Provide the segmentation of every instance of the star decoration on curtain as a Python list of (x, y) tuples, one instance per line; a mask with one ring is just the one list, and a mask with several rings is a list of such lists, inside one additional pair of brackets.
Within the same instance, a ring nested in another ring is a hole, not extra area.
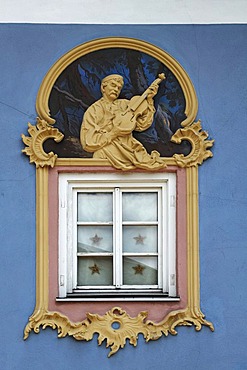
[(91, 237), (90, 240), (92, 240), (93, 244), (94, 244), (98, 245), (103, 238), (98, 236), (96, 233), (95, 236)]
[(140, 265), (139, 263), (138, 265), (137, 265), (133, 267), (132, 267), (135, 271), (135, 275), (138, 274), (139, 274), (143, 275), (143, 271), (145, 268), (145, 267)]
[(89, 267), (89, 268), (92, 272), (91, 273), (92, 275), (96, 273), (99, 274), (100, 274), (100, 269), (98, 265), (94, 263), (94, 265)]
[(142, 244), (143, 246), (144, 242), (144, 238), (145, 239), (147, 238), (145, 236), (141, 236), (140, 233), (137, 237), (133, 237), (134, 240), (135, 238), (136, 244)]

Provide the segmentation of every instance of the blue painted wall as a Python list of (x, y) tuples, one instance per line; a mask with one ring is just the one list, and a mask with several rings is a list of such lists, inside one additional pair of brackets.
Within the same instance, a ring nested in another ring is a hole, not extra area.
[[(247, 369), (247, 333), (246, 329), (247, 285), (247, 240), (246, 236), (247, 202), (246, 156), (247, 80), (247, 25), (179, 25), (148, 26), (70, 25), (15, 25), (1, 24), (0, 29), (0, 152), (0, 232), (1, 236), (0, 259), (1, 300), (0, 309), (1, 328), (0, 343), (0, 370), (45, 369), (120, 369), (125, 370), (143, 369), (234, 370)], [(140, 335), (137, 348), (128, 345), (110, 359), (106, 359), (108, 350), (97, 346), (96, 338), (91, 342), (77, 342), (71, 338), (57, 339), (57, 332), (47, 328), (38, 335), (32, 333), (27, 342), (22, 339), (24, 326), (35, 305), (35, 168), (21, 151), (23, 147), (20, 135), (27, 132), (27, 122), (35, 123), (35, 102), (38, 89), (44, 75), (58, 58), (77, 45), (96, 38), (109, 36), (122, 36), (140, 38), (164, 49), (180, 62), (193, 81), (199, 100), (198, 118), (202, 120), (203, 128), (215, 139), (214, 158), (206, 161), (200, 169), (200, 214), (201, 302), (202, 310), (215, 325), (214, 334), (205, 326), (199, 334), (192, 328), (183, 327), (178, 329), (179, 334), (146, 344)]]

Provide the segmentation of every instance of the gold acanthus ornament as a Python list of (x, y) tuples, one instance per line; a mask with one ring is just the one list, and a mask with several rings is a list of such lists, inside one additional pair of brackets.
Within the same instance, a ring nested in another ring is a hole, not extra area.
[(30, 163), (35, 163), (37, 168), (47, 166), (55, 167), (54, 166), (58, 155), (52, 152), (48, 153), (45, 152), (43, 146), (44, 142), (48, 139), (53, 139), (57, 142), (60, 142), (64, 136), (58, 129), (51, 126), (44, 120), (43, 120), (38, 117), (36, 126), (32, 125), (28, 122), (28, 133), (30, 134), (30, 138), (22, 134), (22, 139), (24, 143), (27, 147), (21, 151), (30, 157)]
[(172, 136), (171, 141), (179, 145), (183, 140), (189, 141), (192, 147), (190, 152), (186, 157), (182, 154), (174, 154), (173, 157), (176, 163), (179, 167), (189, 167), (199, 165), (205, 160), (213, 156), (213, 153), (208, 149), (213, 146), (214, 140), (208, 140), (208, 133), (202, 130), (200, 119), (199, 121), (195, 122), (194, 123), (176, 131), (174, 135)]
[(98, 344), (101, 345), (106, 339), (106, 347), (111, 349), (108, 357), (114, 355), (120, 348), (124, 348), (127, 339), (132, 346), (137, 346), (138, 335), (142, 334), (146, 342), (159, 339), (161, 336), (176, 335), (177, 331), (174, 329), (178, 326), (189, 326), (194, 325), (197, 331), (201, 330), (202, 325), (208, 326), (214, 332), (214, 328), (211, 322), (205, 320), (203, 315), (200, 310), (195, 311), (189, 308), (172, 312), (161, 322), (157, 323), (147, 320), (148, 312), (142, 311), (135, 317), (131, 317), (123, 310), (119, 307), (113, 307), (110, 311), (106, 312), (103, 316), (96, 314), (87, 313), (87, 317), (84, 321), (75, 323), (71, 322), (66, 316), (56, 312), (43, 311), (41, 315), (35, 315), (31, 317), (24, 331), (24, 339), (28, 338), (29, 334), (32, 330), (36, 333), (39, 333), (41, 325), (44, 330), (47, 326), (58, 330), (58, 337), (62, 338), (68, 335), (79, 341), (87, 341), (92, 340), (95, 333), (98, 333)]

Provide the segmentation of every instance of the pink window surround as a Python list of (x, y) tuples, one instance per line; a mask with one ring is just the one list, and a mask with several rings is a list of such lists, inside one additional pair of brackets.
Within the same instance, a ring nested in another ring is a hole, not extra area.
[(58, 295), (58, 199), (58, 177), (59, 173), (76, 173), (101, 172), (105, 173), (107, 178), (107, 173), (117, 172), (113, 167), (78, 167), (67, 166), (62, 167), (58, 166), (49, 170), (49, 178), (48, 182), (49, 190), (49, 311), (57, 311), (69, 317), (73, 322), (85, 320), (87, 312), (103, 315), (113, 307), (117, 306), (127, 311), (128, 314), (133, 317), (137, 316), (140, 311), (148, 311), (148, 319), (157, 322), (162, 320), (171, 311), (186, 308), (187, 304), (187, 261), (186, 238), (186, 170), (181, 168), (174, 167), (170, 167), (164, 172), (176, 172), (177, 176), (177, 244), (177, 290), (181, 300), (177, 302), (168, 301), (170, 302), (130, 302), (126, 301), (116, 302), (112, 301), (102, 302), (95, 301), (89, 302), (57, 302), (56, 298)]

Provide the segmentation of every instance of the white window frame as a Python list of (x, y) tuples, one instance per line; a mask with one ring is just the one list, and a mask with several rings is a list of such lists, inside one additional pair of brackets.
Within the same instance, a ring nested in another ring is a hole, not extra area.
[[(177, 295), (176, 278), (176, 173), (161, 172), (157, 173), (126, 173), (122, 174), (112, 173), (101, 173), (86, 172), (82, 173), (59, 173), (59, 233), (58, 294), (57, 300), (75, 300), (79, 301), (96, 300), (179, 300)], [(120, 261), (119, 252), (122, 258), (121, 248), (115, 248), (121, 235), (122, 223), (116, 215), (121, 213), (121, 203), (119, 199), (122, 191), (158, 192), (159, 213), (158, 220), (158, 286), (123, 286), (121, 280), (122, 265)], [(113, 220), (114, 227), (113, 240), (113, 255), (115, 260), (113, 273), (114, 279), (114, 285), (109, 287), (77, 287), (77, 192), (101, 192), (113, 191), (114, 197), (114, 209), (118, 208)], [(121, 272), (116, 275), (116, 271)]]

